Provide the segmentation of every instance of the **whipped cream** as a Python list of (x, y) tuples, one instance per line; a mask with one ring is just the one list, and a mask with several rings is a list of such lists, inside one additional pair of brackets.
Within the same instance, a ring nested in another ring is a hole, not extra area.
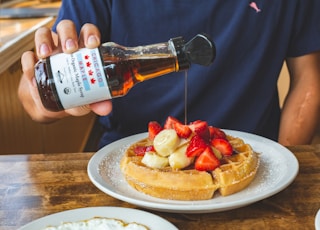
[(148, 230), (148, 228), (140, 224), (136, 223), (126, 223), (122, 221), (117, 219), (96, 217), (88, 220), (73, 222), (65, 222), (58, 226), (49, 226), (43, 230)]

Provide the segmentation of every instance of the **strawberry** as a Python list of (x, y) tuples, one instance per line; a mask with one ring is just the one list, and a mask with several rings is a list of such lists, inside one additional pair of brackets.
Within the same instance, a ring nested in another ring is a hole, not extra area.
[(214, 154), (211, 147), (208, 146), (200, 155), (196, 160), (195, 163), (195, 169), (201, 171), (211, 171), (215, 169), (220, 166), (220, 162), (219, 160)]
[(152, 145), (148, 146), (146, 146), (146, 152), (155, 152), (154, 146)]
[(168, 117), (164, 125), (164, 129), (174, 129), (174, 124), (177, 123), (181, 123), (180, 121), (175, 118), (171, 116), (168, 116)]
[(219, 138), (221, 138), (226, 139), (226, 135), (224, 131), (216, 127), (210, 126), (209, 125), (210, 139)]
[(186, 155), (189, 157), (199, 156), (208, 146), (206, 143), (199, 135), (196, 135), (191, 138), (191, 139), (188, 146), (187, 145)]
[(177, 122), (173, 124), (174, 128), (176, 132), (179, 137), (187, 139), (190, 136), (192, 132), (193, 131), (189, 128), (190, 127), (179, 122)]
[(134, 153), (138, 156), (144, 156), (146, 152), (151, 152), (149, 151), (155, 152), (155, 150), (153, 146), (152, 145), (150, 146), (136, 146), (134, 149)]
[(229, 142), (228, 141), (228, 140), (221, 138), (214, 138), (216, 139), (212, 139), (211, 143), (213, 147), (214, 147), (220, 151), (223, 155), (227, 156), (231, 156), (233, 152), (233, 148)]
[(200, 136), (206, 141), (209, 141), (210, 135), (210, 134), (207, 122), (205, 121), (198, 120), (189, 124), (190, 129), (195, 133)]
[(159, 123), (155, 121), (150, 121), (148, 125), (148, 129), (149, 137), (150, 140), (153, 140), (158, 133), (163, 129)]

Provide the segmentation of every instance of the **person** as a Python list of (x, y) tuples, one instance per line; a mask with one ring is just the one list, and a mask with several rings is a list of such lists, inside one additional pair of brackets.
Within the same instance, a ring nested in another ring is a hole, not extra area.
[[(92, 111), (100, 116), (101, 125), (105, 131), (100, 142), (100, 147), (127, 136), (146, 131), (148, 122), (154, 120), (163, 124), (168, 116), (173, 116), (184, 122), (185, 110), (185, 72), (174, 73), (140, 83), (131, 89), (126, 96), (60, 112), (45, 111), (41, 103), (35, 82), (33, 68), (38, 58), (44, 58), (58, 52), (71, 53), (81, 47), (93, 48), (104, 42), (112, 41), (127, 47), (151, 44), (167, 41), (173, 37), (182, 36), (187, 40), (199, 33), (204, 32), (210, 36), (215, 44), (217, 53), (214, 63), (208, 67), (192, 65), (187, 74), (188, 95), (187, 100), (187, 121), (206, 120), (211, 125), (226, 129), (232, 129), (256, 134), (279, 142), (285, 146), (310, 143), (318, 125), (320, 97), (320, 13), (320, 1), (316, 0), (278, 0), (234, 1), (200, 0), (196, 2), (189, 0), (138, 0), (94, 0), (88, 1), (64, 0), (52, 31), (46, 27), (38, 29), (35, 35), (35, 53), (28, 51), (21, 56), (23, 72), (18, 91), (19, 97), (25, 109), (36, 122), (52, 122), (67, 116), (80, 116)], [(277, 87), (277, 81), (284, 61), (286, 61), (290, 75), (290, 88), (284, 104), (280, 109)]]

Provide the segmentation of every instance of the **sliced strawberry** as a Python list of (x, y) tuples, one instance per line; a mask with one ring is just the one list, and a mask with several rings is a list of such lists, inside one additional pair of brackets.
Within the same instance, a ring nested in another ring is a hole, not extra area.
[(138, 156), (144, 156), (144, 155), (146, 151), (146, 147), (144, 146), (136, 146), (134, 149), (134, 153)]
[(146, 146), (146, 152), (155, 152), (155, 149), (153, 145), (149, 145), (151, 146)]
[(191, 134), (192, 132), (193, 131), (189, 128), (190, 127), (179, 122), (177, 122), (173, 124), (174, 126), (174, 128), (176, 132), (179, 137), (187, 139)]
[(164, 125), (164, 129), (174, 129), (174, 124), (177, 123), (181, 123), (179, 120), (171, 116), (168, 116), (168, 117)]
[(153, 145), (149, 146), (136, 146), (134, 149), (134, 153), (138, 156), (144, 156), (145, 154), (145, 153), (150, 151), (155, 152), (155, 150), (153, 146)]
[(158, 133), (163, 129), (161, 125), (158, 122), (154, 121), (150, 121), (148, 125), (148, 129), (149, 137), (150, 140), (153, 140)]
[(209, 125), (210, 139), (219, 138), (221, 138), (226, 139), (226, 135), (224, 131), (216, 127), (210, 126)]
[(202, 137), (205, 141), (209, 141), (210, 135), (209, 129), (208, 127), (208, 123), (205, 121), (198, 120), (189, 124), (190, 129), (197, 134)]
[(219, 160), (214, 154), (211, 148), (211, 147), (208, 146), (196, 160), (195, 163), (195, 169), (201, 171), (211, 171), (215, 169), (220, 166), (220, 162)]
[(211, 143), (213, 147), (214, 147), (220, 151), (223, 155), (228, 156), (232, 155), (233, 151), (233, 147), (231, 145), (228, 141), (228, 140), (221, 138), (214, 138), (216, 139), (212, 139)]
[(186, 151), (186, 155), (189, 157), (199, 156), (208, 146), (204, 140), (198, 135), (196, 135), (192, 137)]

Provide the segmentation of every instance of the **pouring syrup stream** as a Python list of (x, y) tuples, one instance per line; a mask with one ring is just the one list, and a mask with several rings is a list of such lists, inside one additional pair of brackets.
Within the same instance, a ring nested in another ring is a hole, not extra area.
[(189, 72), (185, 71), (185, 76), (183, 77), (185, 77), (184, 81), (185, 79), (185, 93), (184, 98), (185, 106), (184, 104), (185, 109), (184, 120), (185, 125), (187, 125), (187, 120), (188, 122), (187, 115), (187, 107), (188, 91), (188, 73)]

